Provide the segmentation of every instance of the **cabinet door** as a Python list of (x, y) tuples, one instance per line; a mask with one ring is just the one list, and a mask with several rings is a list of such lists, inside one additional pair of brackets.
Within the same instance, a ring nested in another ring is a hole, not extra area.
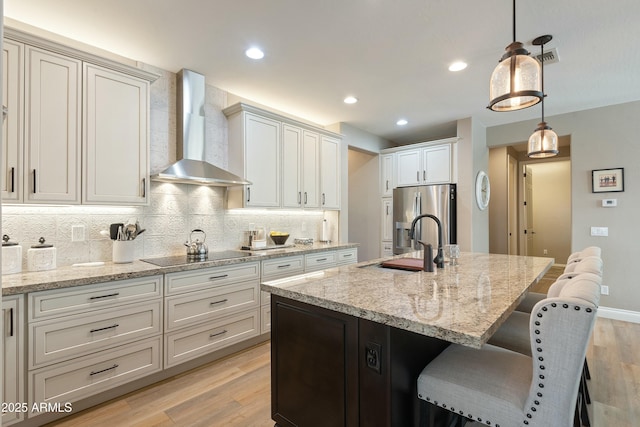
[(319, 135), (314, 132), (303, 130), (302, 171), (302, 180), (303, 206), (307, 208), (316, 208), (320, 207), (319, 187)]
[(392, 241), (393, 237), (393, 202), (391, 198), (382, 198), (382, 229), (381, 231), (382, 241)]
[(302, 192), (300, 183), (302, 178), (301, 149), (302, 141), (302, 129), (287, 124), (283, 124), (282, 131), (282, 155), (283, 159), (282, 168), (282, 207), (297, 208), (302, 206)]
[(245, 113), (245, 176), (253, 184), (246, 187), (245, 206), (250, 207), (280, 207), (280, 173), (281, 169), (280, 144), (280, 122), (248, 113)]
[(27, 46), (26, 50), (25, 113), (27, 118), (25, 130), (25, 168), (23, 178), (26, 185), (25, 194), (25, 202), (35, 203), (62, 202), (66, 204), (80, 204), (81, 130), (81, 62), (61, 55)]
[(411, 150), (396, 153), (397, 157), (397, 176), (396, 183), (398, 187), (405, 186), (421, 185), (421, 171), (422, 159), (420, 150)]
[(23, 196), (22, 189), (23, 139), (23, 113), (22, 109), (24, 100), (24, 74), (23, 63), (24, 48), (22, 44), (5, 39), (3, 46), (3, 98), (2, 107), (7, 116), (3, 115), (3, 131), (1, 189), (1, 196), (3, 201), (10, 201), (14, 202), (21, 201)]
[(392, 154), (380, 155), (380, 167), (381, 173), (380, 190), (382, 197), (388, 197), (392, 196), (394, 186), (393, 173), (393, 167), (394, 155)]
[(433, 147), (425, 148), (423, 153), (423, 166), (424, 166), (422, 179), (425, 184), (445, 183), (449, 183), (451, 179), (451, 149), (450, 145), (442, 145)]
[(340, 140), (324, 136), (321, 137), (320, 159), (321, 205), (322, 209), (340, 209), (340, 175), (341, 171), (340, 164)]
[[(22, 295), (11, 297), (4, 297), (2, 300), (2, 307), (3, 319), (2, 317), (4, 347), (3, 358), (3, 402), (20, 404), (22, 402), (26, 402), (26, 397), (24, 394), (24, 369), (23, 358), (24, 333), (23, 329), (24, 325), (22, 320), (23, 316), (23, 308), (24, 304)], [(24, 412), (17, 411), (3, 413), (2, 418), (2, 426), (24, 419)]]
[(129, 204), (138, 205), (146, 203), (148, 168), (149, 85), (146, 81), (90, 64), (84, 64), (84, 91), (85, 95), (84, 122), (84, 157), (83, 166), (84, 188), (83, 201), (88, 203), (107, 204)]

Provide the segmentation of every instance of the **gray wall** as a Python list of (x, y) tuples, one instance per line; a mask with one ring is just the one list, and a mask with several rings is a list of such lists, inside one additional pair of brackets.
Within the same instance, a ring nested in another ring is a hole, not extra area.
[[(602, 296), (601, 305), (612, 308), (640, 312), (640, 288), (635, 275), (631, 274), (640, 255), (640, 227), (638, 223), (638, 212), (640, 208), (640, 175), (636, 169), (640, 155), (640, 144), (638, 140), (640, 133), (640, 101), (549, 117), (547, 121), (559, 135), (571, 135), (571, 193), (572, 203), (571, 250), (575, 251), (590, 245), (602, 247), (605, 270), (603, 280), (610, 290), (610, 296)], [(487, 143), (489, 147), (506, 145), (525, 139), (535, 127), (537, 120), (487, 128)], [(595, 169), (620, 168), (625, 168), (625, 191), (614, 193), (591, 193), (591, 171)], [(609, 228), (609, 237), (590, 237), (590, 226), (603, 226)], [(601, 200), (614, 197), (618, 202), (618, 208), (601, 208)]]

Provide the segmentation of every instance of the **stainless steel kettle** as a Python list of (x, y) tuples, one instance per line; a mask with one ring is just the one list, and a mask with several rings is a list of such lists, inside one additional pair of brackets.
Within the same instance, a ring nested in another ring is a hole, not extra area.
[[(191, 233), (188, 241), (183, 244), (187, 247), (187, 258), (193, 258), (206, 259), (208, 256), (208, 249), (205, 243), (206, 238), (206, 234), (203, 230), (199, 229), (194, 229)], [(193, 240), (193, 233), (200, 233), (203, 235), (202, 242), (197, 238)]]

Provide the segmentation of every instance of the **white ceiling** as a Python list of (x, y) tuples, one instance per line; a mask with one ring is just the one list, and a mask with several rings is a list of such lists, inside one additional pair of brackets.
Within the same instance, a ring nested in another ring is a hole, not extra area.
[[(498, 113), (487, 110), (489, 77), (507, 45), (512, 41), (512, 1), (506, 0), (93, 0), (4, 0), (5, 16), (121, 55), (175, 72), (185, 67), (206, 75), (208, 84), (321, 125), (343, 122), (399, 143), (404, 143), (455, 135), (455, 120), (474, 116), (487, 127), (540, 117), (539, 105), (519, 112)], [(556, 47), (561, 62), (545, 67), (545, 116), (626, 102), (640, 100), (640, 0), (520, 0), (517, 4), (517, 39), (536, 55), (540, 49), (530, 43), (538, 35), (551, 34), (554, 38), (546, 47)], [(255, 43), (267, 53), (260, 63), (244, 57), (244, 50)], [(454, 74), (446, 69), (451, 62), (461, 59), (469, 63), (468, 69)], [(342, 99), (349, 94), (360, 98), (356, 105), (344, 105)], [(394, 124), (401, 117), (410, 122), (402, 128)], [(554, 128), (561, 136), (564, 130)]]

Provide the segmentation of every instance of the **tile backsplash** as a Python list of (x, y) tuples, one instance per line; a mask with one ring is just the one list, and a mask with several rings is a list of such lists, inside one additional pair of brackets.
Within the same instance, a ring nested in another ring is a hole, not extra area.
[[(151, 182), (150, 206), (140, 207), (70, 206), (60, 207), (49, 207), (33, 205), (3, 205), (2, 210), (2, 232), (23, 246), (23, 272), (26, 268), (26, 251), (42, 237), (57, 248), (57, 263), (58, 267), (84, 262), (112, 260), (112, 241), (100, 234), (100, 230), (108, 230), (111, 223), (126, 222), (130, 219), (137, 219), (145, 230), (135, 241), (135, 259), (184, 254), (187, 249), (182, 245), (189, 237), (191, 230), (199, 228), (207, 232), (206, 242), (210, 251), (218, 250), (239, 249), (247, 240), (246, 232), (251, 224), (265, 227), (269, 230), (286, 231), (291, 235), (289, 243), (296, 237), (320, 238), (323, 218), (329, 218), (330, 223), (337, 224), (337, 212), (305, 211), (251, 210), (245, 209), (225, 210), (225, 188)], [(176, 73), (143, 64), (144, 69), (158, 73), (161, 77), (151, 84), (150, 101), (150, 169), (152, 174), (162, 171), (176, 160)], [(205, 159), (216, 166), (226, 169), (228, 162), (227, 120), (221, 110), (227, 106), (227, 92), (207, 84), (205, 112)], [(72, 242), (72, 226), (85, 226), (85, 241)], [(335, 241), (339, 231), (330, 228), (331, 236)]]

